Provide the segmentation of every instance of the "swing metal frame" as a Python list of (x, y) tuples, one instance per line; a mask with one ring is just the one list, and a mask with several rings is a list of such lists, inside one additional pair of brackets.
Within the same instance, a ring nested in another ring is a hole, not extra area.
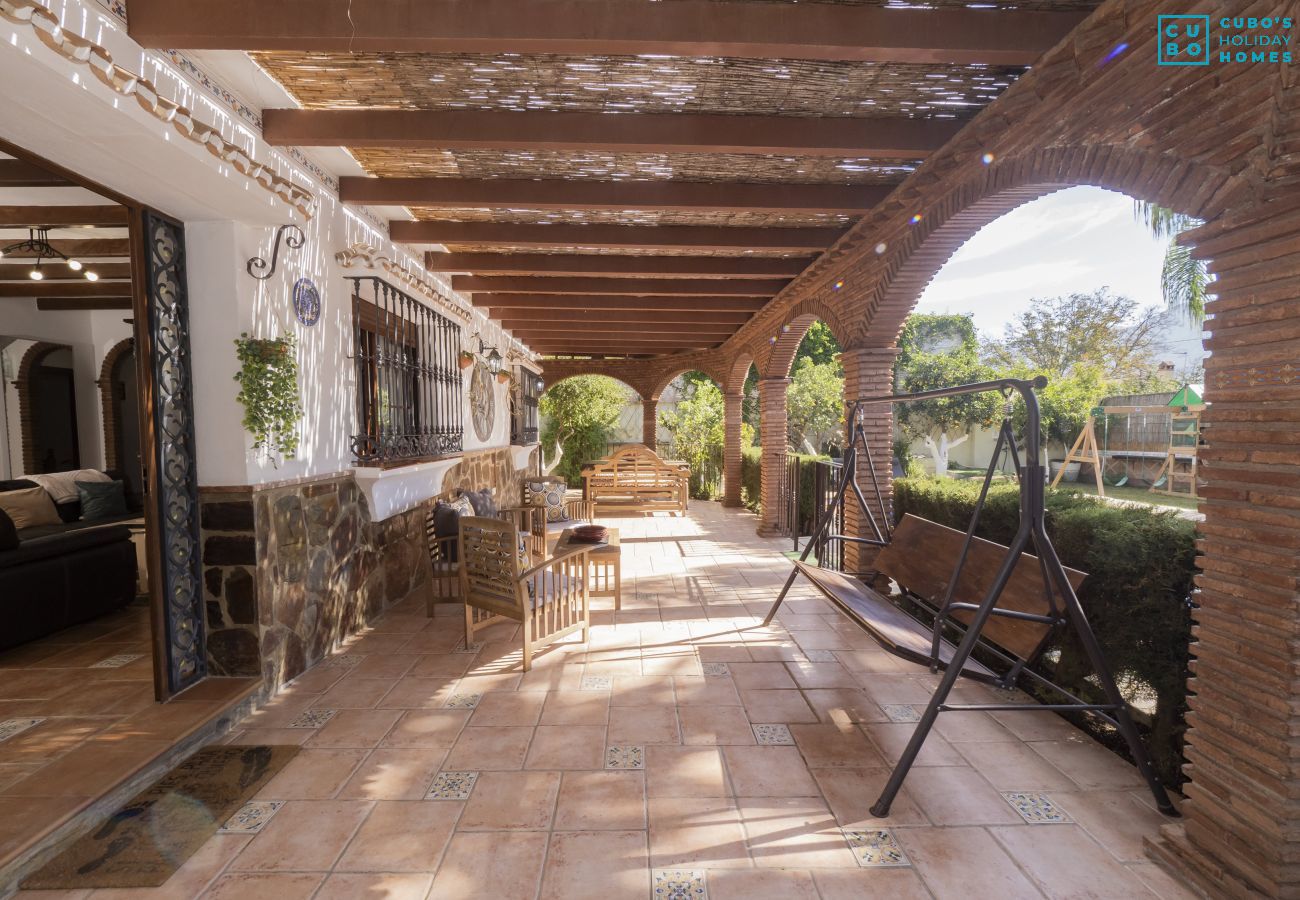
[[(1036, 392), (1047, 385), (1046, 379), (1003, 379), (919, 392), (863, 397), (853, 403), (850, 413), (851, 430), (843, 459), (841, 481), (798, 562), (806, 563), (813, 548), (832, 540), (882, 548), (888, 545), (892, 531), (884, 514), (886, 507), (863, 422), (865, 407), (997, 391), (1006, 399), (1006, 412), (961, 549), (940, 604), (928, 608), (935, 614), (930, 662), (930, 672), (944, 672), (908, 743), (871, 811), (873, 816), (885, 817), (941, 711), (1026, 711), (1087, 712), (1098, 716), (1115, 728), (1127, 744), (1138, 771), (1148, 785), (1161, 813), (1179, 815), (1153, 771), (1148, 753), (1045, 526), (1045, 471), (1041, 453), (1041, 418)], [(986, 593), (977, 603), (954, 596), (970, 551), (992, 480), (1004, 453), (1009, 454), (1019, 480), (1020, 512), (1018, 529)], [(1011, 667), (997, 684), (1010, 690), (1023, 677), (1062, 696), (1064, 703), (1001, 703), (952, 704), (947, 699), (977, 646)], [(1104, 694), (1105, 703), (1092, 703), (1078, 697), (1030, 668), (1060, 628), (1072, 626)], [(996, 606), (1017, 565), (1031, 548), (1037, 554), (1048, 612), (1045, 616)], [(1049, 626), (1047, 632), (1030, 658), (1016, 658), (981, 640), (981, 631), (992, 616), (1015, 618)], [(851, 489), (874, 537), (830, 533), (830, 526)], [(971, 614), (951, 659), (943, 666), (938, 655), (945, 626), (962, 626), (950, 617), (955, 610)], [(1010, 422), (1015, 394), (1024, 401), (1026, 413), (1023, 461)], [(859, 452), (870, 474), (882, 522), (878, 520), (856, 480)], [(806, 567), (795, 566), (763, 622), (769, 625), (801, 571), (820, 588)]]

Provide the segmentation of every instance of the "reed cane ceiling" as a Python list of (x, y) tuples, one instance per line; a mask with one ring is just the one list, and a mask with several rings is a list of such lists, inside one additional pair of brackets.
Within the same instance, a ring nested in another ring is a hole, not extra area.
[[(992, 100), (1098, 5), (1090, 0), (981, 3), (930, 0), (923, 6), (855, 0), (546, 0), (522, 5), (504, 0), (289, 0), (272, 5), (242, 0), (215, 5), (197, 0), (131, 0), (131, 33), (146, 46), (245, 50), (300, 103), (300, 109), (264, 111), (265, 137), (271, 144), (347, 147), (371, 177), (342, 179), (344, 201), (407, 208), (413, 220), (392, 222), (392, 238), (426, 250), (427, 263), (539, 352), (590, 355), (654, 355), (717, 345)], [(691, 335), (692, 315), (725, 311), (734, 321), (705, 335)], [(646, 321), (626, 321), (632, 308)]]

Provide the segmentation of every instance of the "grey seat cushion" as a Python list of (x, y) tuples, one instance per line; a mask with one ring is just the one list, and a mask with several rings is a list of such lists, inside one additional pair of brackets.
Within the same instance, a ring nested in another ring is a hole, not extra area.
[[(576, 579), (566, 575), (548, 570), (527, 580), (529, 594), (533, 608), (552, 602), (576, 585)], [(540, 598), (537, 594), (540, 586)]]

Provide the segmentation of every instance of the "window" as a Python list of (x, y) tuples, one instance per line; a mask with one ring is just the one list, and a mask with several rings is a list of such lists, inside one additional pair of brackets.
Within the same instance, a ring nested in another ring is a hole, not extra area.
[(539, 402), (542, 384), (542, 378), (534, 372), (521, 366), (518, 371), (512, 430), (512, 444), (519, 446), (537, 443), (539, 438)]
[(357, 399), (357, 426), (352, 438), (352, 449), (358, 464), (377, 464), (433, 458), (460, 452), (463, 448), (462, 385), (457, 359), (460, 347), (460, 326), (378, 277), (354, 277), (352, 302)]

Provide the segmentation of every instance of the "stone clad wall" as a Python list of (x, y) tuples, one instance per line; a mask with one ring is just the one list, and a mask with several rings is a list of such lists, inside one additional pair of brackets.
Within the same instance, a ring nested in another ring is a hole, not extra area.
[[(201, 496), (209, 661), (214, 675), (261, 675), (272, 690), (315, 665), (342, 640), (361, 629), (387, 608), (413, 596), (426, 598), (430, 585), (424, 529), (430, 503), (380, 522), (371, 521), (364, 499), (350, 473), (329, 479), (269, 487), (204, 492)], [(524, 470), (514, 470), (508, 448), (470, 453), (444, 477), (445, 497), (463, 489), (494, 488), (501, 505), (517, 505), (522, 475), (535, 470), (535, 450)]]

